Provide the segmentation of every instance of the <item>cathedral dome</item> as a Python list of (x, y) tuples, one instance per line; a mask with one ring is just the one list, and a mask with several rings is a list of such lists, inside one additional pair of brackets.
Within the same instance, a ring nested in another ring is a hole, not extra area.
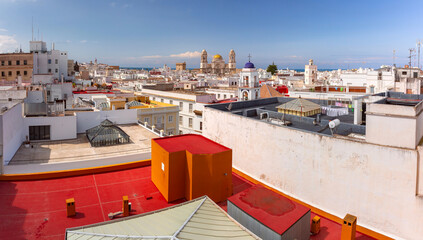
[(216, 54), (215, 56), (214, 54), (214, 59), (222, 59), (222, 56), (218, 54)]
[(244, 68), (255, 68), (254, 64), (250, 62), (247, 62), (244, 66)]

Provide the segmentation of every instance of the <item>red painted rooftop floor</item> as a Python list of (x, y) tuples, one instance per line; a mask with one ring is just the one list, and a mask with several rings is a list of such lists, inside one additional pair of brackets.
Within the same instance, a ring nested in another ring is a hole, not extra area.
[[(66, 228), (80, 226), (108, 220), (107, 213), (120, 211), (122, 204), (122, 195), (128, 195), (133, 211), (131, 215), (152, 211), (183, 202), (182, 200), (168, 204), (150, 179), (151, 167), (143, 167), (135, 169), (74, 177), (35, 181), (0, 182), (0, 239), (64, 239)], [(322, 217), (321, 222), (321, 232), (317, 235), (310, 239), (339, 239), (341, 231), (340, 225)], [(253, 186), (250, 182), (233, 173), (233, 189), (235, 194)], [(74, 218), (66, 218), (65, 199), (74, 197), (77, 214)], [(357, 240), (373, 239), (357, 233)], [(226, 203), (218, 204), (226, 210)], [(152, 199), (147, 201), (146, 197), (151, 195)]]

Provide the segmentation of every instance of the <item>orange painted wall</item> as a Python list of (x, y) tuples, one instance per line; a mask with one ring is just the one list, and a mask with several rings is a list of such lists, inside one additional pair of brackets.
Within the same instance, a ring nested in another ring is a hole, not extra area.
[[(152, 173), (151, 177), (153, 182), (168, 202), (171, 202), (183, 198), (190, 200), (206, 195), (216, 202), (220, 202), (225, 200), (232, 195), (232, 150), (211, 154), (192, 154), (188, 150), (169, 153), (152, 139), (152, 152), (151, 167)], [(162, 162), (164, 165), (164, 172), (161, 167)]]
[(206, 195), (216, 202), (220, 202), (225, 200), (232, 195), (232, 150), (213, 154), (192, 154), (187, 151), (187, 160), (188, 180), (186, 186), (187, 188), (185, 194), (186, 199), (189, 200), (197, 198)]
[[(152, 141), (151, 144), (152, 153), (151, 154), (151, 172), (152, 170), (151, 178), (153, 182), (168, 202), (169, 200), (168, 196), (169, 194), (169, 184), (168, 186), (169, 180), (169, 175), (167, 172), (169, 168), (169, 153), (162, 148), (154, 141)], [(161, 167), (161, 163), (163, 163), (165, 167), (165, 171), (163, 171)]]

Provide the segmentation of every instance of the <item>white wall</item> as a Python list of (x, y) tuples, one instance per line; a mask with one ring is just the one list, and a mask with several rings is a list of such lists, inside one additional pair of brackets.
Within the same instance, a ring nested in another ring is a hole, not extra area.
[(107, 119), (118, 124), (128, 124), (137, 123), (137, 109), (123, 109), (119, 110), (104, 111), (84, 112), (76, 112), (77, 124), (77, 133), (84, 133), (88, 129), (96, 126), (106, 119)]
[(23, 130), (24, 122), (22, 112), (22, 103), (16, 105), (10, 109), (6, 112), (2, 114), (2, 139), (1, 139), (3, 146), (3, 156), (4, 164), (7, 165), (12, 158), (21, 145), (24, 140), (25, 142), (24, 128)]
[(29, 126), (33, 126), (50, 125), (50, 140), (56, 140), (73, 139), (77, 137), (76, 130), (76, 116), (67, 116), (53, 117), (24, 117), (24, 140), (25, 136), (29, 136)]
[(423, 221), (423, 198), (416, 196), (417, 163), (418, 157), (416, 150), (396, 148), (326, 136), (279, 126), (209, 108), (205, 108), (204, 115), (204, 126), (203, 135), (228, 147), (233, 150), (233, 166), (251, 176), (289, 195), (323, 210), (342, 218), (348, 213), (358, 216), (358, 224), (368, 228), (396, 238), (413, 239), (421, 239), (423, 232), (421, 225)]
[(151, 152), (142, 153), (130, 154), (122, 156), (116, 157), (109, 157), (99, 158), (88, 160), (52, 163), (36, 164), (14, 165), (4, 166), (4, 174), (13, 174), (34, 173), (55, 171), (59, 171), (77, 169), (97, 167), (109, 165), (119, 164), (143, 160), (151, 159)]

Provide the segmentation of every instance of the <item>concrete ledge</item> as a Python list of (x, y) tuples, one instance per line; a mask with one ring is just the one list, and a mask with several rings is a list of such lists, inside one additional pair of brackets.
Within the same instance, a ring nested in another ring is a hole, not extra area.
[(102, 166), (87, 168), (83, 168), (66, 170), (45, 172), (30, 173), (16, 174), (8, 174), (0, 175), (0, 181), (13, 181), (36, 180), (40, 180), (58, 178), (78, 176), (90, 174), (102, 173), (116, 171), (124, 170), (141, 167), (150, 166), (151, 164), (151, 159), (144, 160), (124, 163), (111, 165)]

